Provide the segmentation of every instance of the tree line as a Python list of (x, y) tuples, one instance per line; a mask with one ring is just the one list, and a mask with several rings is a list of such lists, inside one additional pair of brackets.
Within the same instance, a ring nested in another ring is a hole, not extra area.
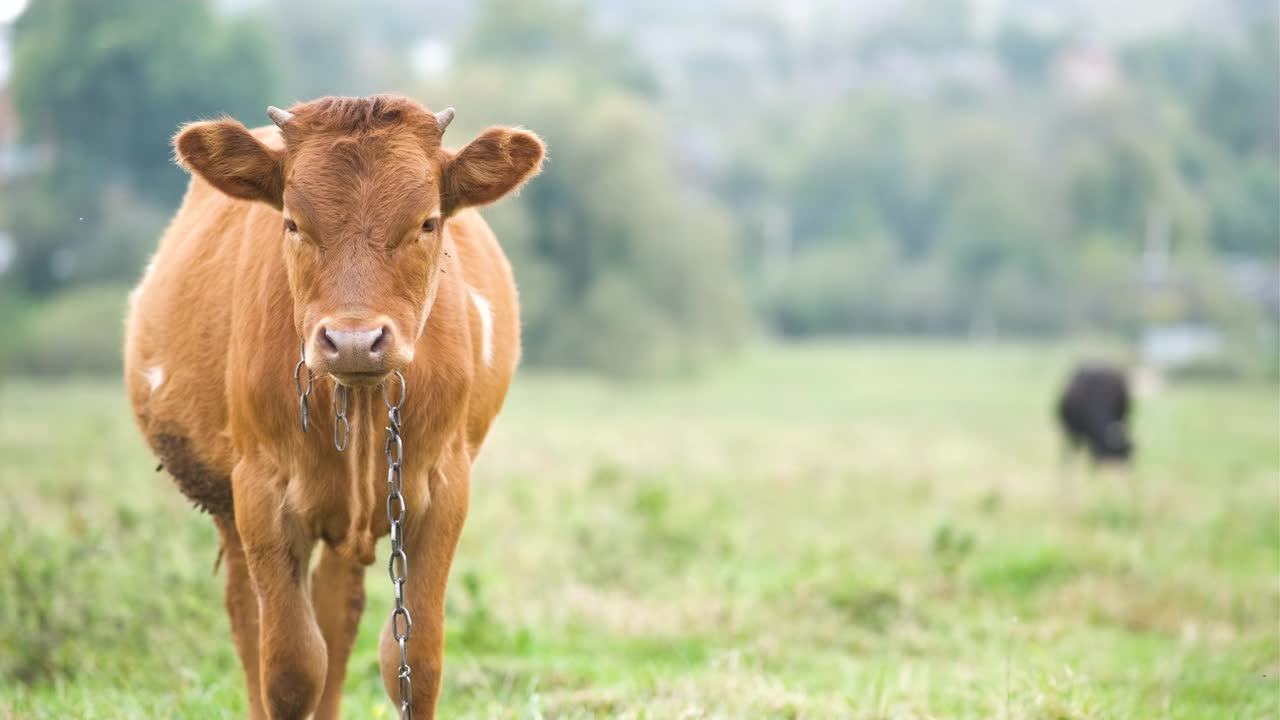
[[(521, 292), (528, 362), (638, 375), (686, 370), (754, 335), (989, 334), (1043, 336), (1085, 331), (1132, 336), (1151, 322), (1207, 322), (1226, 328), (1247, 343), (1274, 342), (1274, 303), (1266, 286), (1280, 256), (1280, 100), (1275, 12), (1255, 11), (1233, 33), (1185, 30), (1100, 46), (1083, 27), (1047, 30), (1009, 20), (992, 35), (969, 30), (963, 1), (906, 3), (896, 16), (869, 31), (839, 14), (798, 23), (757, 9), (694, 17), (660, 2), (644, 17), (609, 17), (611, 4), (584, 5), (568, 0), (485, 0), (469, 11), (439, 16), (380, 0), (355, 9), (335, 1), (266, 0), (229, 15), (200, 2), (49, 0), (33, 4), (13, 27), (12, 99), (27, 147), (48, 149), (45, 163), (4, 182), (0, 221), (17, 243), (0, 304), (15, 311), (30, 340), (19, 366), (76, 365), (79, 320), (115, 312), (102, 290), (134, 282), (187, 181), (172, 163), (167, 140), (183, 121), (229, 114), (251, 125), (265, 123), (264, 108), (318, 95), (398, 91), (459, 110), (453, 143), (489, 124), (521, 124), (543, 134), (551, 151), (545, 171), (522, 195), (487, 212), (515, 265)], [(425, 48), (444, 55), (443, 71), (412, 71)], [(1239, 280), (1261, 266), (1264, 288)]]

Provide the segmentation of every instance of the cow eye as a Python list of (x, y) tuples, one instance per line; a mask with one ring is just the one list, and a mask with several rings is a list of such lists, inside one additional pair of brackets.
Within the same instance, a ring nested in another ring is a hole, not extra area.
[(284, 219), (284, 225), (287, 232), (294, 233), (298, 232), (298, 228), (297, 223), (290, 219)]
[(422, 227), (422, 231), (426, 233), (433, 233), (436, 229), (437, 222), (435, 218), (429, 218), (423, 222)]

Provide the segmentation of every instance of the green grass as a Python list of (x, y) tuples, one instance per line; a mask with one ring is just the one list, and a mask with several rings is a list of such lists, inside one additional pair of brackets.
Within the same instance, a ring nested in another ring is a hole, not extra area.
[[(758, 349), (709, 377), (669, 384), (620, 386), (576, 377), (523, 373), (475, 472), (470, 516), (450, 586), (443, 718), (1274, 718), (1280, 716), (1280, 411), (1276, 386), (1178, 385), (1138, 401), (1136, 471), (1089, 474), (1082, 465), (1063, 483), (1049, 407), (1071, 357), (1062, 347), (872, 344)], [(134, 429), (121, 388), (112, 382), (9, 382), (0, 389), (0, 639), (0, 718), (242, 717), (246, 706), (213, 564), (216, 534), (154, 467)], [(377, 565), (368, 576), (369, 604), (346, 684), (345, 709), (351, 717), (393, 717), (378, 676), (375, 641), (391, 597)]]

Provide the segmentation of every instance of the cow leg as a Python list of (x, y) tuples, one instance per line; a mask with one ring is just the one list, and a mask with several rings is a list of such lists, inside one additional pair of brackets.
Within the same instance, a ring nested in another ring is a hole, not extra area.
[[(421, 509), (421, 503), (428, 503), (426, 493), (411, 494), (409, 477), (404, 478), (408, 505), (404, 548), (409, 560), (404, 600), (413, 622), (408, 647), (414, 718), (429, 720), (434, 717), (441, 684), (444, 646), (444, 601), (448, 574), (467, 511), (470, 469), (463, 451), (453, 455), (465, 459), (450, 464), (443, 475), (432, 471), (429, 505)], [(390, 616), (381, 636), (380, 665), (386, 689), (395, 704), (399, 705), (398, 669), (400, 661), (399, 647), (393, 637)]]
[(326, 650), (306, 589), (305, 570), (312, 541), (288, 510), (284, 495), (286, 478), (267, 463), (246, 458), (238, 463), (232, 476), (235, 517), (260, 611), (258, 643), (259, 677), (262, 699), (270, 720), (302, 720), (315, 710), (325, 682)]
[(1073, 488), (1075, 480), (1075, 460), (1080, 448), (1080, 444), (1077, 438), (1069, 433), (1064, 433), (1062, 439), (1058, 471), (1059, 498), (1068, 505), (1073, 498)]
[(253, 590), (242, 545), (234, 523), (228, 518), (219, 518), (214, 521), (221, 536), (222, 557), (227, 573), (225, 588), (225, 605), (230, 621), (234, 645), (244, 670), (250, 709), (250, 720), (265, 720), (267, 716), (262, 702), (259, 681), (258, 644), (259, 624), (257, 598)]
[(1069, 465), (1079, 447), (1077, 440), (1072, 434), (1063, 433), (1060, 452), (1060, 465), (1065, 468)]
[(315, 716), (317, 720), (338, 719), (343, 687), (349, 656), (357, 634), (359, 622), (365, 606), (364, 566), (342, 556), (327, 545), (323, 545), (320, 559), (312, 575), (312, 601), (319, 627), (327, 649), (327, 674), (322, 695)]

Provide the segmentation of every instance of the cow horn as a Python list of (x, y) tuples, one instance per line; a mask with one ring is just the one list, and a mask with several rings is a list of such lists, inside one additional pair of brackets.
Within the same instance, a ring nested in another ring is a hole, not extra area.
[(273, 106), (268, 106), (267, 113), (270, 118), (278, 127), (282, 128), (295, 117), (289, 112)]
[(450, 107), (435, 114), (435, 118), (440, 132), (443, 136), (445, 130), (452, 120), (455, 114), (454, 108)]

